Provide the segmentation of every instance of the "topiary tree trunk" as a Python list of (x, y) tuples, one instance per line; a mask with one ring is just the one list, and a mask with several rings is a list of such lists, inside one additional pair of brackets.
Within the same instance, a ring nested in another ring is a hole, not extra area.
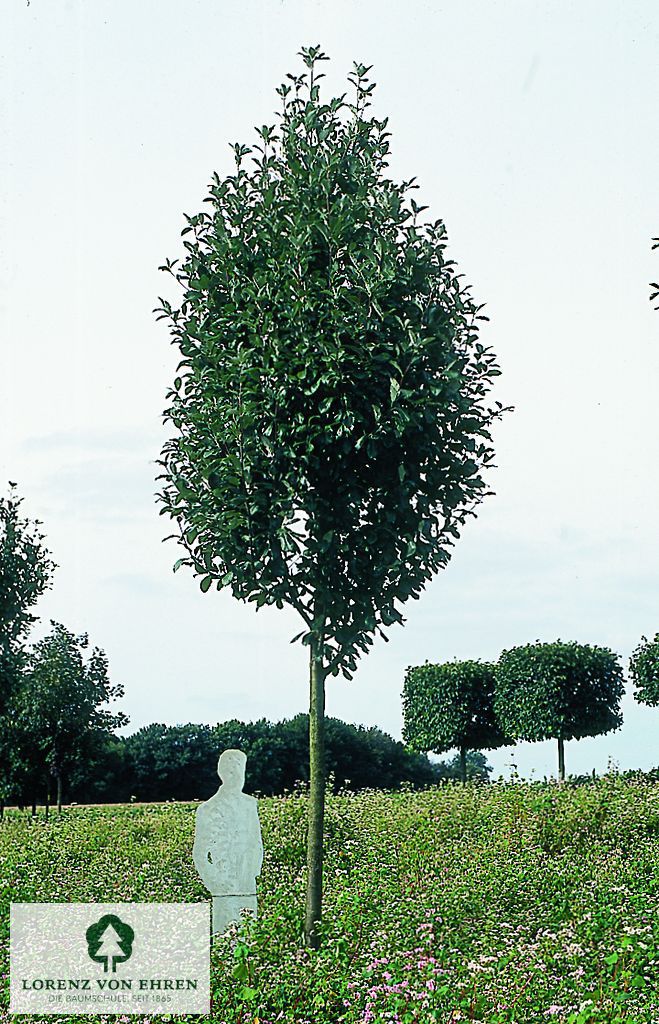
[(565, 758), (564, 741), (561, 735), (558, 739), (558, 775), (559, 783), (563, 784), (565, 781)]
[(325, 792), (325, 682), (326, 672), (323, 660), (323, 641), (322, 632), (313, 634), (310, 646), (310, 686), (309, 719), (310, 776), (307, 853), (307, 888), (305, 914), (305, 932), (307, 944), (313, 948), (319, 948), (322, 897), (323, 845)]

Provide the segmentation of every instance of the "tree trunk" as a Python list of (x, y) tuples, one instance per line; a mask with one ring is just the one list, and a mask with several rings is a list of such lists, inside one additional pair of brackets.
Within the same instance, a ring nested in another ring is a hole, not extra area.
[(31, 811), (32, 817), (36, 817), (37, 813), (37, 804), (35, 799), (33, 799), (32, 802), (31, 807)]
[(310, 646), (310, 693), (309, 716), (310, 782), (308, 818), (307, 859), (307, 882), (305, 924), (305, 941), (308, 946), (315, 949), (319, 948), (322, 898), (323, 842), (325, 792), (325, 724), (324, 720), (325, 706), (325, 671), (323, 661), (322, 629), (319, 635), (316, 631)]
[(564, 741), (561, 735), (558, 739), (558, 769), (559, 783), (562, 784), (565, 782), (565, 760)]
[(466, 785), (467, 779), (467, 771), (466, 750), (465, 746), (460, 746), (460, 766), (462, 783)]
[(49, 812), (51, 800), (50, 784), (49, 782), (46, 794), (45, 807), (45, 817), (47, 821), (49, 818)]
[(61, 814), (62, 812), (62, 781), (61, 774), (57, 773), (57, 805), (58, 813)]
[(5, 807), (4, 800), (0, 800), (0, 820), (4, 818), (4, 809)]

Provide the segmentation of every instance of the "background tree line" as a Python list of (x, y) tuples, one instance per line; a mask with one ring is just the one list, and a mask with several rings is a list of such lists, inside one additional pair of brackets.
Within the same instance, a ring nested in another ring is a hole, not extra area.
[[(170, 726), (158, 723), (148, 725), (125, 737), (112, 736), (98, 747), (93, 760), (78, 764), (69, 784), (69, 799), (82, 803), (208, 799), (218, 787), (217, 766), (218, 753), (227, 748), (236, 746), (248, 755), (245, 791), (265, 795), (279, 795), (308, 784), (308, 715), (300, 714), (293, 718), (275, 723), (263, 719), (247, 723), (233, 719), (213, 726), (193, 723)], [(326, 759), (328, 780), (334, 790), (374, 788), (395, 789), (404, 784), (422, 788), (458, 776), (458, 765), (452, 761), (434, 764), (424, 755), (412, 752), (376, 727), (355, 726), (334, 718), (328, 718)], [(470, 763), (473, 777), (485, 782), (491, 770), (482, 755), (475, 754)]]

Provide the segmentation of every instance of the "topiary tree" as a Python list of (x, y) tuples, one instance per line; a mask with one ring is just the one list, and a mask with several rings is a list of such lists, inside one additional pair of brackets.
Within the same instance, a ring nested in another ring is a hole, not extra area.
[(494, 706), (497, 717), (506, 733), (518, 739), (533, 741), (556, 739), (558, 743), (558, 772), (561, 783), (565, 778), (564, 742), (568, 740), (604, 734), (617, 729), (622, 725), (620, 702), (624, 692), (624, 678), (618, 656), (607, 648), (559, 641), (553, 643), (537, 643), (510, 649), (503, 652), (495, 669), (496, 681)]
[(659, 706), (659, 633), (657, 633), (652, 641), (643, 637), (633, 652), (630, 659), (630, 674), (635, 685), (635, 699), (641, 703), (653, 706)]
[(277, 89), (282, 104), (277, 124), (257, 129), (255, 146), (234, 145), (235, 174), (213, 177), (205, 211), (186, 218), (184, 260), (163, 265), (183, 289), (178, 306), (163, 298), (157, 312), (168, 321), (181, 358), (165, 417), (174, 429), (162, 452), (162, 512), (174, 519), (185, 554), (174, 566), (187, 565), (199, 577), (201, 590), (226, 587), (240, 600), (297, 609), (304, 628), (296, 637), (310, 652), (310, 779), (306, 942), (318, 945), (321, 910), (324, 795), (323, 730), (326, 677), (355, 672), (358, 658), (390, 624), (403, 622), (401, 606), (446, 565), (462, 524), (488, 492), (481, 472), (493, 459), (490, 428), (503, 407), (487, 405), (487, 393), (498, 370), (494, 354), (479, 342), (481, 311), (446, 254), (446, 231), (442, 221), (425, 222), (411, 194), (413, 179), (398, 185), (386, 176), (389, 141), (387, 122), (370, 115), (369, 69), (357, 64), (349, 78), (354, 94), (321, 100), (319, 67), (327, 59), (318, 46), (301, 50), (305, 70)]
[(493, 749), (506, 744), (506, 738), (496, 720), (493, 704), (494, 692), (494, 666), (485, 662), (467, 660), (438, 664), (427, 663), (421, 666), (409, 668), (406, 673), (403, 692), (404, 740), (413, 750), (440, 753), (458, 747), (462, 781), (467, 782), (467, 750)]

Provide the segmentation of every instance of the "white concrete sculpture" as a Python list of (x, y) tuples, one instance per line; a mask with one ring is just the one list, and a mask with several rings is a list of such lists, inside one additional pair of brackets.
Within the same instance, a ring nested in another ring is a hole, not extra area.
[(256, 799), (242, 792), (245, 779), (246, 756), (241, 750), (229, 749), (222, 753), (218, 762), (218, 774), (222, 782), (216, 794), (197, 808), (193, 859), (199, 875), (212, 896), (212, 934), (224, 933), (231, 923), (241, 921), (241, 910), (247, 910), (255, 917), (257, 912), (256, 877), (260, 874), (263, 858), (263, 847)]

